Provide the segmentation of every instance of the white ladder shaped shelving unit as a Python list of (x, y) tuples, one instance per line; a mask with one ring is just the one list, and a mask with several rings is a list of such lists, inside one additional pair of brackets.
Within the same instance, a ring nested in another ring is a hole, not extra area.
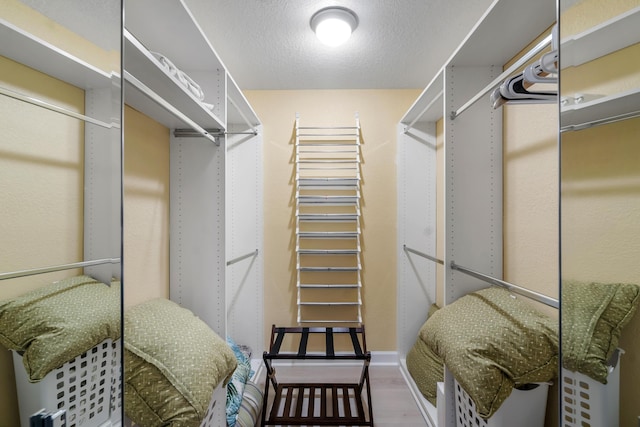
[(295, 153), (296, 217), (297, 323), (362, 323), (361, 272), (361, 208), (360, 204), (361, 188), (361, 174), (360, 165), (362, 157), (359, 117), (356, 113), (355, 126), (317, 127), (300, 126), (300, 117), (296, 115)]

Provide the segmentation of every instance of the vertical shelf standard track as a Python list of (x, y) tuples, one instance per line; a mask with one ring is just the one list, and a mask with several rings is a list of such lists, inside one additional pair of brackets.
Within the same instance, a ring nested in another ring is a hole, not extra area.
[(359, 119), (356, 114), (355, 126), (319, 127), (303, 127), (296, 116), (295, 166), (296, 170), (296, 254), (297, 276), (297, 323), (362, 323), (360, 218), (361, 176), (360, 166), (362, 157)]

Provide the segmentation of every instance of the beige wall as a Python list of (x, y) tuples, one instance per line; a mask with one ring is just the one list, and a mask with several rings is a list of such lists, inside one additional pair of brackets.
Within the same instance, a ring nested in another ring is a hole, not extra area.
[[(559, 298), (559, 255), (558, 187), (559, 174), (558, 163), (558, 107), (556, 103), (548, 104), (503, 105), (503, 276), (505, 280), (554, 298)], [(536, 307), (554, 318), (558, 318), (558, 310), (538, 303)], [(551, 31), (550, 27), (528, 46), (523, 49), (523, 53), (529, 50)], [(513, 60), (522, 56), (518, 53)], [(511, 65), (512, 60), (504, 68)]]
[(169, 129), (130, 107), (126, 105), (124, 119), (124, 135), (125, 139), (124, 158), (124, 300), (125, 308), (156, 297), (169, 297)]
[[(558, 162), (558, 107), (556, 103), (549, 104), (503, 105), (503, 276), (504, 280), (557, 299), (559, 298), (559, 231), (558, 208), (559, 175)], [(555, 383), (549, 390), (546, 413), (545, 426), (557, 426), (559, 388)], [(541, 311), (554, 318), (558, 318), (558, 310), (539, 303), (531, 302)], [(524, 54), (552, 29), (547, 30), (523, 50)], [(511, 61), (504, 66), (510, 66)]]
[(265, 233), (264, 237), (265, 267), (265, 336), (268, 340), (271, 325), (296, 325), (296, 272), (295, 268), (294, 171), (292, 137), (294, 129), (296, 113), (300, 114), (301, 126), (354, 126), (355, 112), (359, 113), (363, 137), (362, 154), (364, 161), (362, 166), (363, 322), (367, 328), (368, 349), (380, 351), (395, 351), (396, 345), (396, 127), (400, 119), (419, 94), (419, 90), (339, 90), (309, 91), (247, 91), (245, 94), (264, 125), (265, 191)]
[[(0, 272), (7, 272), (79, 261), (83, 258), (83, 214), (84, 126), (82, 122), (5, 96), (0, 96), (0, 128), (3, 134), (0, 143), (0, 220), (2, 226), (2, 243), (0, 247)], [(84, 112), (84, 92), (81, 90), (0, 56), (0, 86), (46, 100), (80, 113)], [(13, 365), (10, 352), (0, 348), (0, 426), (12, 427), (19, 424)], [(78, 273), (78, 271), (68, 271), (0, 281), (0, 299), (11, 298), (59, 279)]]

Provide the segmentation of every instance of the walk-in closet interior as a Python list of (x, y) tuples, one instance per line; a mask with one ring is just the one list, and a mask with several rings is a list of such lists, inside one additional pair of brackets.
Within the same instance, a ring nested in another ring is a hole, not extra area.
[[(636, 315), (640, 294), (640, 88), (640, 2), (636, 0), (509, 0), (406, 2), (355, 0), (316, 3), (202, 0), (2, 0), (0, 10), (0, 427), (234, 426), (311, 425), (324, 418), (344, 425), (422, 425), (430, 427), (635, 427), (640, 425), (640, 315)], [(356, 49), (318, 47), (313, 14), (330, 5), (350, 14)], [(354, 382), (286, 384), (289, 367), (328, 372), (338, 362), (363, 369)], [(412, 398), (407, 406), (380, 404), (375, 370), (383, 366), (398, 374), (392, 388)], [(420, 47), (415, 14), (439, 16), (427, 36), (432, 48)], [(370, 22), (391, 22), (397, 30), (387, 38), (403, 37), (386, 56), (380, 34)], [(375, 51), (377, 70), (351, 72)], [(416, 70), (394, 55), (402, 51), (407, 59), (430, 58)], [(278, 27), (286, 20), (303, 20), (297, 25)], [(391, 80), (375, 79), (386, 70)]]

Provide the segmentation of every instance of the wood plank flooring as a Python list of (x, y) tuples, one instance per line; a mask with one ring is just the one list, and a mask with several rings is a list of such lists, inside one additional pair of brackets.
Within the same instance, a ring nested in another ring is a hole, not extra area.
[[(427, 425), (424, 420), (400, 371), (399, 366), (375, 365), (370, 365), (369, 370), (371, 385), (374, 422), (375, 427), (399, 426), (414, 427), (423, 427)], [(279, 382), (326, 382), (333, 383), (358, 382), (361, 370), (359, 366), (276, 366), (276, 377)], [(264, 387), (265, 370), (263, 368), (259, 382), (260, 386)], [(273, 395), (273, 387), (269, 392)]]

